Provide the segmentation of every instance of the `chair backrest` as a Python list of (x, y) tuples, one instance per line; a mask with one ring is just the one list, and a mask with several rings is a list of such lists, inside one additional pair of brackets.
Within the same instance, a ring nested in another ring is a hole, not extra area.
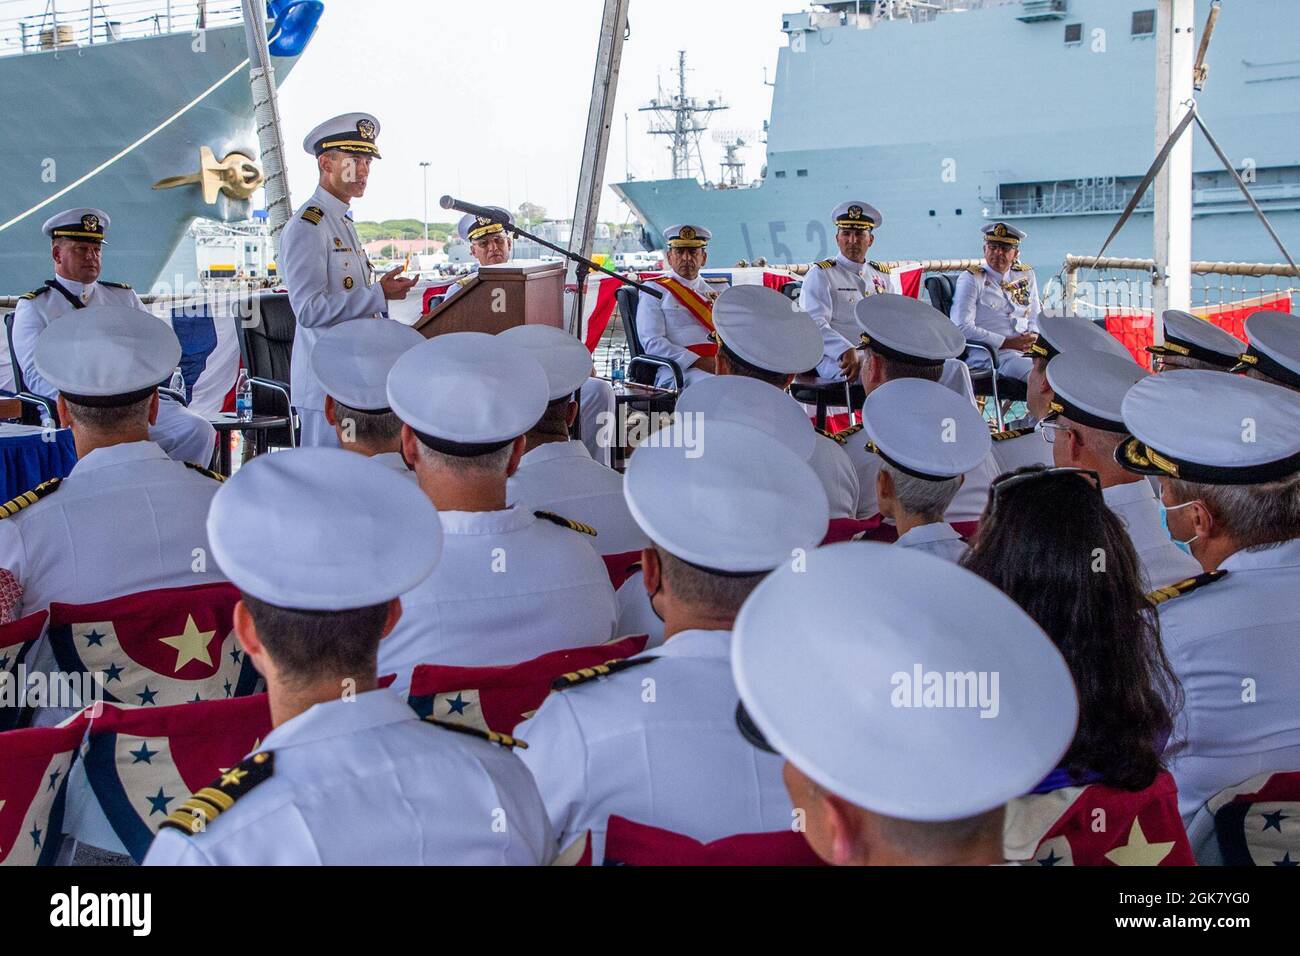
[[(4, 319), (7, 346), (14, 382), (14, 392), (20, 394), (28, 391), (20, 364), (17, 358), (13, 342), (13, 326), (16, 313), (11, 311), (5, 314)], [(42, 425), (41, 411), (36, 406), (26, 401), (21, 404), (20, 422), (27, 425)], [(50, 414), (56, 425), (58, 424), (57, 412), (51, 409)]]
[[(622, 285), (615, 293), (631, 358), (645, 354), (645, 350), (639, 336), (636, 320), (639, 292), (634, 288)], [(654, 370), (650, 367), (639, 364), (629, 371), (629, 379), (638, 384), (652, 384), (654, 380)]]
[(798, 302), (803, 284), (801, 280), (795, 280), (785, 284), (779, 291), (793, 301)]
[(946, 316), (950, 316), (954, 291), (954, 279), (946, 274), (939, 273), (927, 277), (924, 281), (926, 291), (932, 305)]
[[(290, 381), (291, 358), (296, 329), (296, 318), (286, 292), (263, 291), (252, 294), (244, 314), (253, 318), (239, 320), (236, 324), (242, 362), (250, 376), (284, 383), (286, 390)], [(291, 413), (282, 395), (272, 389), (253, 387), (253, 414), (286, 416)], [(265, 441), (272, 446), (283, 447), (291, 444), (288, 428), (268, 430)]]

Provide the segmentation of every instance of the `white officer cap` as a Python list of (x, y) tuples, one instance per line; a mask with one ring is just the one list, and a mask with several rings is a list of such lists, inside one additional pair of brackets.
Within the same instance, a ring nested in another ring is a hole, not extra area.
[(1150, 374), (1127, 356), (1121, 356), (1088, 348), (1081, 348), (1056, 356), (1049, 361), (1046, 371), (1047, 380), (1055, 395), (1049, 409), (1081, 425), (1115, 433), (1128, 433), (1122, 415), (1122, 402), (1129, 389)]
[(860, 300), (855, 308), (855, 317), (861, 333), (861, 344), (887, 357), (906, 364), (925, 366), (941, 366), (945, 360), (961, 355), (965, 348), (965, 341), (959, 329), (941, 312), (929, 305), (911, 297), (892, 293), (879, 293)]
[[(1076, 690), (1064, 658), (1038, 625), (1005, 594), (980, 577), (934, 555), (867, 542), (845, 542), (813, 550), (802, 567), (780, 566), (747, 599), (736, 621), (732, 641), (732, 670), (742, 703), (737, 722), (750, 741), (776, 751), (823, 788), (868, 811), (910, 821), (946, 821), (978, 815), (1030, 791), (1055, 767), (1074, 737), (1078, 710)], [(801, 638), (792, 641), (792, 621)]]
[(1085, 317), (1072, 315), (1053, 315), (1044, 313), (1038, 317), (1038, 338), (1027, 351), (1034, 356), (1050, 359), (1058, 354), (1079, 349), (1089, 349), (1107, 352), (1134, 360), (1126, 348), (1102, 326)]
[(498, 337), (529, 354), (541, 364), (548, 382), (550, 401), (572, 396), (592, 374), (592, 357), (585, 345), (574, 336), (559, 328), (537, 324), (525, 324), (498, 332)]
[(819, 479), (808, 464), (775, 439), (751, 427), (728, 421), (708, 419), (697, 429), (680, 422), (658, 432), (631, 457), (624, 481), (624, 493), (630, 512), (643, 531), (657, 545), (682, 560), (705, 569), (732, 574), (762, 573), (791, 560), (796, 549), (814, 549), (826, 534), (830, 516), (827, 498)]
[(326, 393), (342, 404), (359, 411), (376, 413), (389, 412), (387, 392), (388, 375), (398, 358), (408, 350), (425, 341), (424, 337), (410, 326), (391, 320), (357, 319), (341, 323), (325, 330), (312, 349), (310, 358), (313, 371)]
[(363, 456), (332, 448), (303, 448), (255, 457), (221, 486), (211, 502), (206, 529), (217, 565), (240, 590), (270, 604), (291, 609), (333, 611), (370, 607), (401, 595), (429, 576), (442, 550), (442, 532), (437, 511), (413, 481)]
[(873, 206), (864, 202), (855, 200), (842, 203), (835, 207), (831, 217), (835, 225), (841, 229), (873, 230), (881, 225), (883, 221), (882, 214)]
[(989, 427), (969, 400), (943, 385), (921, 379), (909, 378), (886, 382), (866, 397), (863, 408), (864, 430), (868, 439), (867, 448), (903, 473), (927, 480), (942, 481), (964, 474), (988, 458), (992, 447)]
[(1131, 436), (1116, 450), (1115, 459), (1129, 471), (1215, 485), (1261, 484), (1286, 478), (1300, 471), (1300, 394), (1270, 383), (1214, 371), (1181, 369), (1147, 377), (1130, 388), (1122, 403), (1123, 420)]
[(501, 207), (492, 206), (487, 208), (498, 215), (497, 219), (471, 214), (466, 214), (459, 220), (457, 229), (459, 237), (465, 241), (473, 241), (497, 233), (504, 232), (503, 222), (509, 224), (513, 223), (513, 217), (509, 211)]
[(1224, 369), (1230, 369), (1237, 364), (1246, 344), (1209, 321), (1180, 310), (1167, 310), (1162, 312), (1165, 344), (1161, 346), (1147, 346), (1146, 351), (1152, 354), (1166, 356), (1183, 356), (1203, 361)]
[(1250, 343), (1240, 358), (1241, 365), (1233, 370), (1237, 371), (1252, 368), (1293, 389), (1300, 389), (1300, 317), (1291, 314), (1273, 311), (1260, 311), (1252, 314), (1245, 322), (1245, 330)]
[(345, 152), (369, 155), (381, 159), (377, 146), (380, 124), (376, 117), (368, 113), (355, 112), (340, 115), (325, 121), (308, 133), (303, 142), (303, 148), (307, 153), (318, 156), (329, 150), (341, 150)]
[(711, 232), (704, 227), (685, 224), (678, 224), (670, 227), (663, 232), (668, 248), (695, 248), (705, 246), (711, 238)]
[(68, 401), (87, 406), (114, 407), (126, 405), (142, 399), (151, 391), (167, 380), (181, 360), (181, 346), (174, 331), (164, 322), (150, 314), (130, 307), (114, 306), (89, 306), (70, 316), (51, 322), (38, 336), (34, 351), (34, 363), (41, 376), (57, 388)]
[(107, 230), (111, 224), (111, 219), (107, 213), (102, 210), (91, 207), (79, 207), (60, 212), (46, 220), (42, 227), (44, 234), (53, 240), (61, 238), (104, 243)]
[(999, 222), (982, 226), (981, 231), (987, 241), (1016, 246), (1027, 237), (1026, 233), (1015, 227), (1003, 222)]
[(387, 391), (390, 407), (434, 450), (449, 454), (471, 457), (497, 450), (531, 429), (540, 420), (548, 403), (549, 387), (543, 367), (528, 353), (497, 336), (475, 331), (438, 335), (410, 349), (398, 359), (388, 377)]
[(749, 364), (762, 370), (782, 374), (797, 374), (814, 368), (822, 356), (823, 344), (816, 322), (783, 294), (760, 285), (738, 285), (725, 289), (714, 303), (712, 317), (718, 339), (727, 350)]
[(697, 380), (680, 393), (675, 408), (679, 421), (683, 415), (695, 415), (707, 425), (719, 421), (743, 424), (763, 432), (779, 441), (804, 462), (811, 460), (815, 451), (817, 434), (801, 405), (784, 391), (760, 380), (738, 375), (715, 376)]

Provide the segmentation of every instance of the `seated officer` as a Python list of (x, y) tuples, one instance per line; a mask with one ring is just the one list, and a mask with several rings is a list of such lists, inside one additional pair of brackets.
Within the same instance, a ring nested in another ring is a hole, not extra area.
[[(784, 778), (794, 806), (805, 811), (807, 841), (823, 860), (836, 865), (982, 865), (1003, 863), (1004, 804), (1029, 791), (1055, 767), (1073, 739), (1078, 709), (1073, 681), (1061, 655), (1030, 617), (989, 583), (937, 556), (870, 542), (847, 542), (816, 549), (802, 566), (782, 565), (754, 590), (736, 620), (731, 649), (733, 674), (741, 699), (738, 728), (755, 745), (785, 757)], [(791, 621), (799, 621), (800, 641), (791, 641)]]
[[(635, 325), (646, 354), (675, 361), (683, 372), (683, 387), (715, 371), (716, 346), (709, 337), (713, 331), (712, 310), (717, 295), (700, 273), (707, 261), (707, 244), (711, 236), (710, 231), (701, 226), (679, 225), (665, 230), (667, 270), (665, 274), (650, 281), (659, 286), (664, 294), (658, 299), (644, 292), (639, 294)], [(660, 368), (656, 382), (659, 387), (675, 387), (671, 372)]]
[(1249, 377), (1279, 385), (1300, 392), (1300, 318), (1291, 314), (1272, 311), (1258, 311), (1246, 319), (1245, 328), (1249, 343), (1233, 371), (1245, 371)]
[[(704, 454), (692, 455), (677, 424), (662, 432), (662, 444), (641, 446), (630, 461), (624, 487), (630, 509), (653, 544), (644, 550), (645, 588), (664, 623), (665, 645), (611, 666), (611, 676), (586, 682), (579, 678), (548, 698), (534, 717), (519, 729), (530, 745), (521, 755), (535, 776), (560, 845), (591, 829), (594, 861), (603, 857), (606, 822), (612, 814), (707, 842), (736, 834), (790, 831), (793, 810), (782, 791), (779, 761), (746, 746), (732, 729), (737, 697), (729, 665), (730, 630), (744, 600), (771, 569), (797, 561), (821, 541), (828, 519), (826, 500), (810, 468), (772, 437), (740, 424), (706, 421)], [(653, 687), (653, 700), (647, 703), (646, 686)]]
[(1163, 312), (1164, 346), (1146, 346), (1146, 351), (1154, 356), (1153, 367), (1156, 371), (1178, 368), (1229, 371), (1237, 365), (1245, 346), (1242, 342), (1213, 323), (1184, 311), (1168, 310)]
[[(13, 351), (29, 392), (47, 398), (56, 398), (58, 389), (42, 375), (34, 360), (35, 345), (44, 329), (54, 320), (90, 307), (113, 306), (133, 308), (150, 315), (137, 294), (128, 285), (100, 280), (103, 244), (111, 221), (106, 212), (91, 208), (79, 208), (58, 213), (44, 223), (43, 230), (50, 239), (55, 274), (42, 287), (21, 297), (15, 309), (12, 334)], [(170, 398), (161, 398), (157, 415), (148, 427), (149, 437), (172, 459), (207, 466), (212, 459), (215, 446), (215, 428), (206, 420)], [(159, 382), (168, 382), (176, 366), (166, 369)]]
[[(1000, 222), (984, 226), (984, 262), (959, 276), (955, 287), (950, 318), (961, 330), (966, 339), (987, 345), (999, 355), (999, 375), (1022, 381), (1027, 379), (1030, 363), (1022, 353), (1035, 341), (1040, 310), (1036, 280), (1032, 268), (1017, 262), (1020, 243), (1027, 235), (1015, 227)], [(986, 369), (990, 366), (987, 354), (973, 349), (968, 362), (972, 368)]]
[(426, 340), (418, 331), (398, 322), (382, 322), (359, 319), (340, 323), (325, 330), (313, 348), (310, 361), (312, 371), (325, 393), (324, 416), (334, 428), (341, 448), (361, 454), (414, 480), (414, 474), (401, 456), (401, 421), (388, 405), (386, 386), (389, 373), (400, 355)]
[(596, 530), (555, 514), (507, 504), (507, 481), (517, 470), (527, 444), (526, 435), (545, 414), (550, 390), (544, 368), (531, 355), (498, 337), (479, 333), (448, 333), (428, 340), (405, 353), (392, 368), (387, 386), (390, 405), (403, 422), (402, 451), (415, 470), (421, 488), (438, 509), (444, 543), (443, 559), (433, 572), (403, 595), (404, 618), (381, 649), (380, 671), (398, 674), (399, 686), (408, 682), (412, 668), (421, 663), (484, 665), (517, 663), (554, 650), (602, 643), (614, 636), (615, 600), (606, 568), (591, 544)]
[(1149, 374), (1128, 357), (1079, 348), (1052, 358), (1046, 368), (1046, 376), (1054, 395), (1051, 406), (1056, 416), (1043, 424), (1043, 436), (1050, 442), (1055, 464), (1097, 472), (1105, 505), (1121, 519), (1138, 559), (1146, 590), (1165, 587), (1200, 574), (1200, 565), (1171, 540), (1151, 482), (1125, 469), (1116, 459), (1115, 452), (1128, 435), (1123, 419), (1122, 402), (1129, 389)]
[(16, 617), (46, 608), (53, 601), (82, 604), (152, 589), (206, 584), (224, 579), (210, 561), (195, 571), (195, 553), (208, 553), (205, 523), (209, 502), (219, 487), (219, 477), (199, 467), (172, 461), (148, 434), (159, 413), (158, 383), (165, 380), (180, 359), (181, 347), (171, 328), (147, 313), (127, 306), (89, 306), (73, 320), (52, 322), (39, 336), (32, 353), (34, 366), (57, 394), (60, 419), (71, 427), (79, 459), (68, 478), (48, 481), (0, 508), (0, 566), (15, 578), (19, 588), (0, 618)]
[(377, 649), (404, 613), (399, 594), (418, 583), (438, 562), (442, 537), (436, 512), (412, 482), (358, 455), (314, 447), (261, 456), (242, 468), (214, 499), (208, 525), (216, 561), (243, 593), (233, 615), (240, 645), (266, 680), (274, 729), (251, 754), (170, 814), (147, 854), (146, 865), (543, 864), (553, 859), (551, 834), (534, 784), (510, 748), (514, 740), (469, 728), (422, 721), (396, 692), (377, 687)]
[[(1211, 796), (1268, 769), (1295, 770), (1300, 762), (1300, 592), (1300, 396), (1283, 388), (1243, 377), (1199, 370), (1177, 370), (1143, 379), (1127, 392), (1121, 408), (1130, 436), (1115, 453), (1123, 466), (1139, 474), (1159, 477), (1171, 537), (1186, 543), (1206, 573), (1154, 593), (1166, 654), (1183, 687), (1186, 704), (1167, 751), (1184, 821), (1191, 822)], [(1193, 850), (1214, 839), (1213, 825), (1188, 825)]]
[(861, 358), (857, 351), (856, 304), (866, 296), (890, 291), (887, 269), (877, 263), (867, 261), (867, 254), (874, 241), (874, 230), (882, 224), (882, 216), (875, 207), (859, 200), (839, 204), (832, 213), (839, 253), (835, 258), (818, 262), (805, 276), (800, 291), (799, 306), (818, 324), (823, 342), (823, 354), (816, 367), (817, 374), (824, 378), (856, 378)]
[[(501, 223), (512, 224), (513, 218), (507, 209), (499, 207), (487, 207), (499, 215), (499, 220), (467, 214), (458, 221), (457, 233), (461, 240), (468, 243), (470, 253), (478, 265), (498, 265), (510, 261), (513, 248), (513, 238)], [(442, 302), (447, 301), (463, 290), (475, 276), (472, 272), (451, 285), (443, 295)]]
[(622, 554), (644, 548), (646, 540), (630, 514), (623, 496), (623, 475), (594, 460), (583, 441), (569, 439), (569, 431), (579, 411), (574, 397), (590, 377), (593, 359), (582, 342), (565, 331), (551, 326), (525, 324), (503, 331), (497, 337), (535, 357), (547, 375), (549, 400), (542, 418), (525, 434), (526, 448), (516, 472), (507, 481), (507, 496), (512, 506), (557, 512), (597, 530), (594, 546), (601, 555)]
[(881, 514), (892, 520), (899, 534), (894, 546), (919, 549), (956, 563), (965, 552), (965, 544), (944, 517), (967, 475), (987, 460), (992, 447), (986, 422), (968, 402), (943, 385), (919, 379), (900, 379), (879, 385), (865, 400), (863, 415), (868, 449), (882, 459), (876, 478), (876, 495)]

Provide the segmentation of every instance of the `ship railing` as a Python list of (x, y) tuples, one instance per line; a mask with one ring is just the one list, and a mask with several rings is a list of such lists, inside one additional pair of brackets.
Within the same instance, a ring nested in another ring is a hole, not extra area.
[(173, 33), (196, 33), (203, 29), (242, 24), (241, 4), (235, 0), (76, 0), (0, 0), (0, 56), (66, 49)]
[[(984, 260), (976, 258), (961, 259), (915, 259), (881, 262), (884, 266), (891, 269), (902, 266), (912, 269), (920, 268), (923, 274), (934, 273), (955, 273), (980, 265)], [(804, 276), (814, 267), (816, 263), (769, 264), (762, 258), (751, 263), (743, 260), (737, 263), (737, 268), (756, 267), (786, 272), (799, 276)]]

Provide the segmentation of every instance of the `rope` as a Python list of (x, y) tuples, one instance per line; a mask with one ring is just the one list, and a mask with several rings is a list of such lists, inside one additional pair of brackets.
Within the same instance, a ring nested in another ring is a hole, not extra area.
[(246, 58), (186, 105), (148, 132), (107, 160), (70, 184), (28, 209), (0, 225), (0, 233), (58, 199), (108, 168), (147, 142), (209, 96), (248, 64), (250, 60)]

